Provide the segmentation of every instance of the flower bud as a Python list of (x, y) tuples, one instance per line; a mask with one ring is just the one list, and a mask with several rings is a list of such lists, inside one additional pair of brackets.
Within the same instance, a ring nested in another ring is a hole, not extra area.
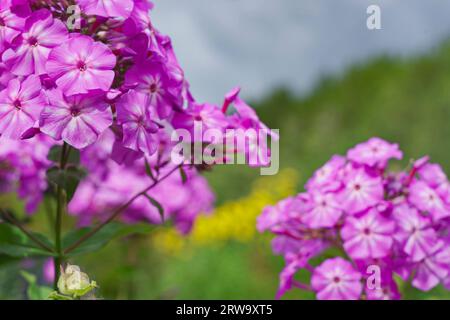
[(96, 282), (94, 281), (90, 282), (89, 278), (87, 274), (82, 272), (81, 271), (79, 266), (67, 264), (65, 271), (61, 266), (61, 275), (57, 282), (58, 289), (61, 294), (76, 297), (81, 297), (85, 295), (97, 287)]

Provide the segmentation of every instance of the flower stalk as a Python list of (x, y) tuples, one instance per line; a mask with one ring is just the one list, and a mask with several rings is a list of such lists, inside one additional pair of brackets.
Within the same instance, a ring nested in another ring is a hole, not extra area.
[[(56, 211), (56, 215), (54, 232), (55, 238), (55, 248), (56, 254), (54, 258), (55, 273), (54, 280), (54, 289), (57, 290), (57, 283), (60, 276), (60, 268), (63, 262), (64, 254), (62, 248), (61, 238), (63, 215), (66, 210), (65, 209), (66, 202), (65, 199), (65, 191), (59, 183), (57, 186), (56, 195), (57, 204)], [(68, 160), (68, 156), (70, 151), (70, 147), (64, 142), (62, 149), (60, 157), (60, 170), (64, 171)]]

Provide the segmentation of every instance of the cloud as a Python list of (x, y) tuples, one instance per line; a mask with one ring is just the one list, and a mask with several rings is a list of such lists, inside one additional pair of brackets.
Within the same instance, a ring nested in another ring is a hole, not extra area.
[[(450, 10), (450, 2), (439, 0), (339, 0), (280, 0), (272, 1), (250, 0), (191, 0), (187, 1), (171, 0), (156, 1), (152, 17), (158, 29), (172, 37), (177, 55), (185, 71), (195, 97), (201, 101), (220, 102), (225, 92), (237, 85), (242, 85), (244, 96), (255, 98), (263, 96), (275, 87), (285, 85), (300, 93), (304, 93), (311, 89), (321, 76), (340, 72), (350, 65), (383, 53), (408, 55), (420, 53), (436, 45), (450, 33), (450, 21), (447, 14)], [(382, 30), (370, 31), (366, 28), (366, 8), (371, 4), (379, 4), (381, 8)]]

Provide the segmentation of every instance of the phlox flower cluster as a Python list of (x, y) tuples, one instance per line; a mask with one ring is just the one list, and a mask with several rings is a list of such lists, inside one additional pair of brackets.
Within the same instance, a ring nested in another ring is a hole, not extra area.
[(41, 201), (44, 193), (48, 186), (46, 179), (46, 171), (51, 165), (51, 161), (47, 160), (47, 155), (51, 147), (54, 143), (51, 138), (44, 136), (39, 136), (32, 140), (1, 140), (0, 149), (0, 194), (17, 191), (19, 197), (25, 200), (26, 205), (25, 208), (28, 213), (34, 212)]
[[(309, 179), (305, 187), (306, 191), (283, 200), (274, 206), (266, 207), (258, 220), (257, 227), (262, 232), (267, 230), (276, 235), (273, 241), (273, 251), (284, 256), (287, 265), (280, 275), (279, 297), (292, 288), (300, 288), (314, 291), (318, 299), (399, 299), (401, 294), (397, 285), (400, 279), (423, 291), (428, 291), (441, 284), (450, 290), (450, 239), (448, 235), (450, 226), (450, 183), (440, 165), (431, 163), (427, 157), (416, 160), (406, 171), (394, 172), (389, 170), (388, 162), (393, 159), (402, 159), (402, 154), (397, 144), (392, 144), (379, 138), (372, 138), (348, 151), (346, 156), (335, 155)], [(311, 273), (310, 284), (301, 283), (294, 277), (302, 268)], [(326, 252), (334, 252), (336, 257), (322, 261), (320, 256)]]
[[(113, 148), (114, 133), (108, 129), (96, 143), (86, 149), (82, 155), (81, 162), (84, 167), (90, 168), (92, 173), (83, 180), (78, 187), (73, 199), (69, 204), (69, 212), (79, 217), (81, 226), (91, 224), (92, 220), (106, 218), (111, 211), (129, 200), (133, 196), (148, 186), (149, 180), (145, 171), (145, 160), (152, 167), (156, 167), (158, 162), (168, 161), (164, 157), (150, 156), (133, 161), (127, 165), (121, 165), (111, 159)], [(157, 210), (143, 194), (132, 202), (132, 203), (121, 215), (124, 221), (130, 223), (142, 221), (158, 224), (172, 218), (175, 225), (179, 232), (183, 234), (189, 232), (198, 213), (208, 213), (212, 208), (214, 196), (205, 178), (198, 174), (195, 169), (186, 168), (187, 180), (183, 182), (180, 174), (172, 174), (165, 180), (158, 184), (148, 193), (159, 202), (164, 209), (164, 214), (163, 218)], [(160, 169), (162, 175), (171, 170), (173, 166), (166, 166)]]
[[(169, 138), (172, 131), (178, 128), (192, 130), (195, 122), (200, 122), (204, 127), (222, 130), (230, 129), (265, 128), (255, 113), (239, 96), (239, 88), (233, 89), (225, 98), (221, 106), (196, 101), (174, 52), (170, 38), (155, 28), (151, 20), (153, 4), (150, 0), (86, 0), (64, 1), (42, 0), (0, 0), (0, 188), (5, 191), (18, 187), (19, 194), (27, 200), (29, 213), (35, 211), (47, 186), (45, 172), (55, 164), (46, 159), (51, 146), (64, 144), (81, 154), (81, 162), (89, 174), (81, 183), (69, 207), (71, 213), (80, 216), (82, 225), (128, 199), (147, 184), (146, 163), (156, 172), (163, 174), (174, 168), (168, 156), (174, 144)], [(164, 206), (166, 217), (173, 217), (182, 232), (188, 231), (197, 212), (210, 209), (213, 198), (206, 181), (192, 168), (187, 170), (188, 182), (184, 185), (179, 177), (170, 177), (152, 190), (152, 196)], [(138, 198), (122, 216), (128, 221), (144, 220), (156, 223), (162, 219), (144, 199)], [(73, 16), (74, 11), (73, 4), (79, 9), (80, 15)]]

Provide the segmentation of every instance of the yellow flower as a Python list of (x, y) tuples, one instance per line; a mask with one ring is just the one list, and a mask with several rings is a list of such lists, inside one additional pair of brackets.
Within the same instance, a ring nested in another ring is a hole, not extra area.
[(257, 232), (256, 227), (256, 220), (265, 206), (274, 204), (284, 198), (295, 193), (295, 188), (298, 181), (298, 175), (296, 171), (292, 169), (284, 169), (276, 176), (268, 176), (259, 178), (253, 184), (250, 194), (239, 199), (225, 203), (221, 206), (215, 209), (213, 213), (208, 215), (202, 215), (197, 218), (191, 233), (187, 236), (182, 235), (172, 228), (159, 231), (152, 238), (155, 247), (169, 254), (177, 254), (189, 248), (210, 245), (219, 245), (231, 240), (243, 242), (248, 242), (253, 240)]

